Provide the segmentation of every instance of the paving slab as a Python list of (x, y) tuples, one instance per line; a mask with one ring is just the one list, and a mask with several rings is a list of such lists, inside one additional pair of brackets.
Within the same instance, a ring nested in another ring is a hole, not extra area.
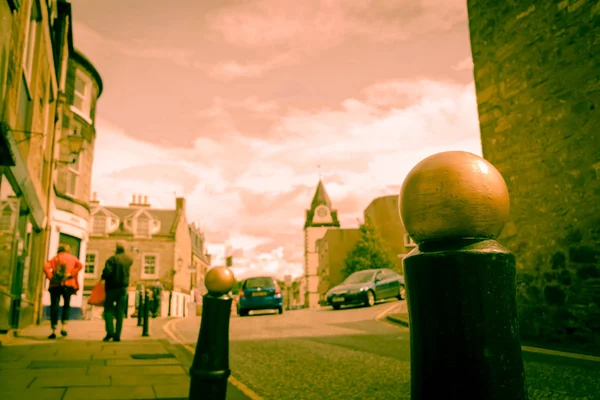
[(50, 389), (28, 389), (25, 391), (13, 391), (9, 390), (7, 391), (3, 389), (2, 393), (3, 399), (16, 400), (59, 400), (63, 399), (66, 389), (62, 388), (54, 388)]
[(125, 375), (115, 375), (111, 377), (113, 385), (118, 386), (139, 385), (139, 386), (164, 384), (167, 385), (189, 385), (190, 379), (188, 375), (178, 374), (167, 374), (145, 375), (135, 373), (137, 374)]
[(174, 358), (154, 359), (147, 360), (141, 359), (133, 359), (129, 358), (127, 359), (111, 359), (105, 360), (107, 366), (126, 366), (149, 365), (179, 365), (181, 362)]
[(37, 360), (29, 361), (29, 365), (28, 368), (33, 369), (66, 368), (72, 368), (94, 366), (106, 366), (106, 360), (95, 360), (91, 359), (80, 360), (82, 359), (69, 359), (47, 360)]
[(148, 365), (143, 365), (139, 366), (104, 366), (106, 367), (93, 366), (89, 367), (89, 375), (111, 375), (109, 376), (122, 375), (138, 374), (145, 375), (168, 375), (187, 374), (186, 370), (180, 365), (166, 365), (162, 366)]
[(188, 398), (189, 392), (190, 383), (188, 378), (187, 384), (180, 385), (172, 384), (161, 384), (153, 385), (157, 398), (161, 399), (180, 398)]
[(58, 376), (47, 377), (37, 377), (30, 386), (30, 388), (56, 388), (79, 387), (86, 387), (107, 386), (111, 385), (111, 380), (110, 376), (90, 375), (92, 376), (82, 376), (75, 379), (69, 376), (57, 375)]
[(87, 388), (79, 387), (69, 387), (67, 390), (65, 395), (62, 400), (118, 400), (141, 399), (155, 399), (156, 397), (154, 390), (151, 386), (111, 386), (107, 387), (91, 387)]

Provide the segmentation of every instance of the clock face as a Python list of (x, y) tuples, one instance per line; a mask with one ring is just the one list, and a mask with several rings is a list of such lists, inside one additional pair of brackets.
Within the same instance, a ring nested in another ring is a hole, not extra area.
[(317, 210), (317, 214), (319, 217), (323, 217), (327, 216), (328, 213), (326, 209), (325, 208), (321, 208)]

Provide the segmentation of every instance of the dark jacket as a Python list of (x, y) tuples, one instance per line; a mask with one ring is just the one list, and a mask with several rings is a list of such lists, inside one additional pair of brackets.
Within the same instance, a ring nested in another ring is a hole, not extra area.
[(105, 289), (108, 290), (128, 287), (130, 279), (130, 270), (133, 260), (130, 256), (124, 253), (117, 253), (106, 261), (105, 267), (102, 273), (102, 279), (105, 280)]

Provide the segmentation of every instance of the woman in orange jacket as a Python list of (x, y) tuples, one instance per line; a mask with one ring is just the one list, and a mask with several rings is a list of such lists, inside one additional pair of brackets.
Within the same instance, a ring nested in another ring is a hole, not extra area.
[(69, 319), (70, 305), (70, 297), (79, 290), (78, 273), (83, 269), (83, 265), (76, 256), (70, 254), (70, 246), (66, 244), (61, 244), (58, 248), (57, 255), (46, 263), (44, 267), (46, 276), (50, 281), (49, 290), (51, 301), (51, 320), (52, 334), (47, 338), (52, 339), (57, 338), (55, 333), (58, 323), (58, 317), (60, 306), (60, 299), (63, 298), (63, 306), (61, 318), (61, 336), (67, 336), (66, 325)]

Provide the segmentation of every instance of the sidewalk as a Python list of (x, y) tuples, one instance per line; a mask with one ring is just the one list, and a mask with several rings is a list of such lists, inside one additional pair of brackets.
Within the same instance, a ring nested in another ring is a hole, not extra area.
[[(105, 336), (103, 320), (73, 321), (68, 327), (69, 337), (48, 341), (49, 328), (47, 324), (27, 328), (18, 336), (4, 342), (0, 348), (0, 385), (3, 399), (36, 400), (152, 399), (187, 399), (189, 391), (189, 357), (183, 356), (176, 346), (161, 338), (159, 319), (149, 321), (155, 324), (156, 337), (141, 338), (142, 328), (136, 326), (136, 319), (125, 319), (121, 342), (104, 343), (101, 339)], [(236, 398), (232, 392), (227, 398)]]

